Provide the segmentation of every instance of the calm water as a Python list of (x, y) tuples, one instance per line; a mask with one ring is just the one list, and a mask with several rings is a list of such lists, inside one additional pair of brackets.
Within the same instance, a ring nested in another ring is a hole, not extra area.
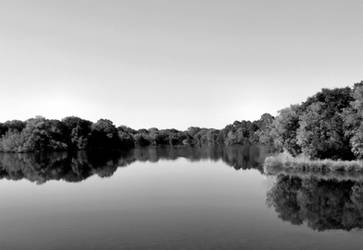
[(268, 153), (265, 148), (251, 147), (215, 148), (149, 148), (114, 154), (97, 153), (89, 154), (82, 153), (72, 156), (66, 154), (30, 155), (0, 154), (0, 250), (27, 249), (34, 250), (67, 249), (245, 249), (363, 249), (363, 184), (352, 181), (326, 180), (293, 176), (265, 176), (262, 165), (265, 157)]

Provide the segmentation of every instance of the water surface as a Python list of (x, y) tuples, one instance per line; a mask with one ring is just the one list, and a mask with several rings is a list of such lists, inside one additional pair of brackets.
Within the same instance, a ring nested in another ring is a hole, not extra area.
[(263, 161), (269, 150), (256, 146), (222, 148), (212, 147), (197, 148), (187, 147), (148, 148), (116, 153), (80, 153), (76, 155), (59, 154), (35, 155), (0, 154), (0, 194), (2, 200), (0, 204), (0, 249), (28, 249), (32, 250), (59, 249), (334, 249), (360, 249), (363, 245), (363, 184), (352, 181), (325, 180), (295, 176), (268, 176), (263, 173)]

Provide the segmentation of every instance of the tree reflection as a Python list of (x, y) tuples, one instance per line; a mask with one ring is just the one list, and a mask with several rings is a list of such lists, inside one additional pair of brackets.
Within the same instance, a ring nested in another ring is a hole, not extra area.
[(81, 151), (75, 154), (61, 153), (20, 154), (8, 153), (0, 153), (0, 179), (17, 180), (26, 179), (37, 184), (41, 184), (51, 180), (62, 180), (68, 182), (79, 182), (84, 180), (93, 175), (97, 175), (100, 177), (108, 177), (112, 176), (118, 167), (125, 167), (137, 161), (142, 161), (156, 162), (160, 160), (175, 160), (179, 158), (184, 158), (191, 161), (210, 160), (216, 161), (221, 160), (237, 170), (242, 169), (257, 169), (262, 172), (262, 166), (267, 150), (257, 146), (242, 146), (220, 147), (216, 146), (206, 147), (193, 147), (189, 146), (171, 147), (155, 147), (137, 148), (127, 151)]
[(28, 179), (29, 181), (41, 184), (51, 180), (63, 180), (69, 182), (79, 182), (94, 174), (97, 174), (102, 177), (105, 176), (111, 176), (115, 171), (117, 167), (117, 163), (118, 155), (100, 154), (96, 157), (91, 154), (88, 154), (84, 152), (79, 152), (78, 154), (72, 155), (65, 153), (39, 154), (0, 154), (0, 178), (12, 180)]
[(287, 221), (295, 225), (299, 225), (305, 223), (314, 230), (320, 231), (336, 229), (349, 230), (356, 228), (363, 228), (363, 183), (352, 181), (341, 181), (333, 179), (329, 180), (314, 178), (301, 178), (297, 176), (281, 175), (276, 177), (276, 182), (267, 194), (267, 204), (275, 209), (278, 215), (282, 220)]

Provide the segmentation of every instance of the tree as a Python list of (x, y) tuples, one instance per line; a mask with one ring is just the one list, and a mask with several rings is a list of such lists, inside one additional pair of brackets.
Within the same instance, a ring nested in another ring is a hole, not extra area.
[(146, 136), (140, 133), (136, 133), (138, 134), (134, 135), (134, 140), (136, 145), (141, 146), (147, 146), (151, 144), (150, 140), (147, 139)]
[(88, 140), (87, 148), (90, 149), (119, 149), (121, 146), (121, 141), (118, 135), (118, 132), (116, 128), (110, 120), (104, 119), (100, 119), (95, 123), (91, 125), (91, 132), (90, 136)]
[(134, 141), (131, 131), (129, 128), (122, 126), (121, 126), (117, 128), (118, 132), (118, 137), (120, 138), (121, 142), (121, 147), (122, 149), (126, 149), (133, 148), (135, 144)]
[(301, 149), (298, 144), (296, 134), (297, 136), (297, 130), (299, 127), (299, 115), (298, 111), (300, 107), (297, 105), (293, 105), (288, 108), (279, 111), (278, 115), (272, 123), (271, 134), (274, 139), (274, 143), (278, 148), (285, 149), (290, 153), (294, 155), (301, 153)]
[(25, 152), (40, 151), (61, 151), (67, 149), (67, 145), (62, 139), (62, 131), (54, 125), (60, 126), (60, 124), (56, 124), (53, 120), (53, 122), (42, 117), (38, 117), (27, 120), (25, 128), (21, 132), (22, 139), (24, 140), (21, 151)]
[(62, 120), (62, 122), (66, 128), (67, 132), (66, 133), (66, 137), (71, 150), (82, 150), (86, 148), (88, 143), (88, 139), (90, 135), (91, 131), (91, 127), (92, 123), (91, 122), (77, 117), (71, 116), (72, 117), (67, 117)]
[(24, 141), (22, 136), (20, 132), (14, 131), (8, 131), (1, 137), (0, 144), (0, 151), (3, 152), (20, 152)]
[(260, 120), (259, 120), (255, 122), (257, 127), (258, 127), (258, 130), (255, 132), (258, 139), (258, 141), (260, 144), (269, 145), (273, 145), (273, 138), (271, 135), (272, 125), (274, 121), (274, 117), (271, 115), (267, 113), (266, 113), (261, 116)]
[[(350, 103), (353, 101), (350, 88), (338, 88), (330, 90), (324, 89), (302, 105), (305, 109), (300, 116), (300, 127), (297, 134), (298, 144), (302, 149), (303, 153), (311, 158), (318, 158), (349, 159), (353, 158), (349, 141), (344, 130), (345, 124), (344, 122), (346, 113), (346, 109), (350, 107)], [(312, 103), (307, 107), (306, 103)], [(316, 102), (311, 102), (312, 99)]]
[(26, 123), (22, 121), (16, 120), (10, 120), (12, 121), (7, 121), (4, 123), (0, 123), (0, 137), (4, 135), (6, 132), (10, 131), (21, 132), (25, 127)]
[(348, 134), (350, 137), (350, 141), (353, 154), (359, 159), (363, 159), (363, 122), (362, 124), (363, 118), (363, 80), (362, 82), (355, 84), (353, 90), (353, 95), (354, 101), (353, 101), (350, 109), (346, 113), (349, 115), (346, 115), (345, 124), (347, 128)]

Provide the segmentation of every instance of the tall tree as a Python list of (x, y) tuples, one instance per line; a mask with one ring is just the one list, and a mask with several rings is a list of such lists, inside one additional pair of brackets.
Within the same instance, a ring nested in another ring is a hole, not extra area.
[(278, 115), (273, 122), (271, 127), (271, 134), (274, 139), (275, 146), (281, 149), (286, 149), (290, 153), (294, 155), (301, 153), (301, 148), (298, 144), (297, 137), (296, 138), (297, 132), (298, 127), (299, 129), (299, 111), (300, 105), (293, 105), (288, 108), (279, 111)]

